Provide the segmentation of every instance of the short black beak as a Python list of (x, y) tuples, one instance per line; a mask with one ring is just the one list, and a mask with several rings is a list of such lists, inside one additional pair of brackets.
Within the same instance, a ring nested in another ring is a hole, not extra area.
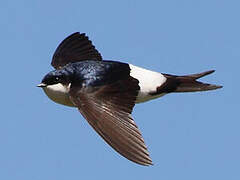
[(42, 83), (41, 83), (37, 85), (37, 87), (41, 87), (42, 88), (48, 86), (46, 84)]

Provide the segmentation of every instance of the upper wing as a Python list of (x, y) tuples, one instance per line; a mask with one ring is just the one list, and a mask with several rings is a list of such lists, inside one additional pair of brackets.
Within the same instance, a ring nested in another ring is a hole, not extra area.
[(117, 82), (109, 85), (105, 85), (97, 88), (79, 88), (73, 85), (71, 86), (70, 95), (73, 102), (78, 108), (81, 113), (89, 123), (102, 138), (119, 153), (128, 159), (139, 164), (144, 165), (151, 165), (152, 162), (143, 139), (139, 130), (137, 126), (131, 116), (132, 108), (134, 107), (136, 98), (139, 88), (137, 79), (130, 77), (124, 80), (120, 80)]
[(53, 56), (51, 64), (54, 68), (59, 69), (71, 62), (76, 62), (86, 60), (102, 60), (101, 54), (95, 49), (95, 47), (85, 34), (81, 34), (78, 32), (76, 32), (64, 39), (57, 48)]

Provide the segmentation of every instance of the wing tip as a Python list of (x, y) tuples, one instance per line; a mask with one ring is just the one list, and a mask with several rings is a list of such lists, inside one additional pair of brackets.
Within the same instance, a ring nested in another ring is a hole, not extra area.
[(134, 162), (140, 165), (147, 166), (153, 166), (154, 165), (151, 159), (149, 159), (149, 160), (141, 162)]
[(152, 161), (152, 160), (149, 155), (147, 155), (145, 156), (140, 157), (130, 158), (125, 156), (126, 158), (135, 163), (141, 165), (146, 166), (150, 166), (154, 165)]
[(155, 165), (151, 162), (153, 161), (146, 163), (145, 163), (141, 165), (147, 166), (151, 166)]

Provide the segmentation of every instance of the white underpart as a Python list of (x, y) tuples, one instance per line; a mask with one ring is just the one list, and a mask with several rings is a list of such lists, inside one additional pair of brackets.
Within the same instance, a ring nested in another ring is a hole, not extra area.
[(136, 103), (140, 103), (143, 102), (160, 97), (166, 94), (150, 95), (150, 93), (156, 92), (157, 88), (166, 82), (166, 77), (165, 77), (160, 73), (152, 71), (129, 64), (131, 70), (130, 75), (131, 76), (139, 81), (140, 90), (137, 97)]
[(70, 85), (72, 84), (66, 85), (64, 85), (60, 83), (52, 85), (49, 85), (43, 88), (44, 91), (49, 98), (55, 102), (63, 105), (70, 106), (75, 106), (71, 101), (69, 95)]

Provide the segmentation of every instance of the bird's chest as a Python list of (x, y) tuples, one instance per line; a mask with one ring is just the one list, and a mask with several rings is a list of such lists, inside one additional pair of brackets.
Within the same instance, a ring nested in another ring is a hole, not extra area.
[(43, 89), (47, 96), (53, 101), (59, 104), (65, 105), (68, 106), (75, 107), (75, 106), (70, 99), (69, 95), (70, 83), (68, 86), (64, 85), (61, 84), (61, 83), (57, 83), (59, 84), (50, 85), (44, 88)]

